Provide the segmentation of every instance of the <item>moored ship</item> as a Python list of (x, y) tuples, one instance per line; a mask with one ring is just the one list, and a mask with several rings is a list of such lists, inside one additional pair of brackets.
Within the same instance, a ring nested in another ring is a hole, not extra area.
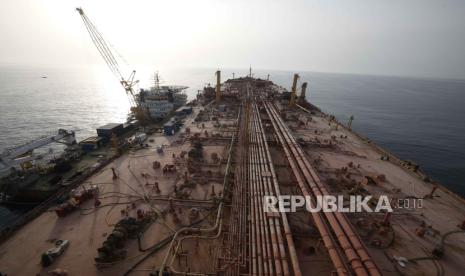
[(154, 77), (154, 86), (148, 89), (141, 89), (138, 95), (139, 99), (140, 105), (143, 109), (147, 110), (150, 117), (152, 119), (158, 120), (167, 118), (171, 114), (178, 108), (186, 104), (187, 102), (187, 95), (183, 91), (189, 87), (185, 86), (178, 86), (174, 85), (170, 86), (166, 85), (160, 85), (160, 79), (157, 72)]

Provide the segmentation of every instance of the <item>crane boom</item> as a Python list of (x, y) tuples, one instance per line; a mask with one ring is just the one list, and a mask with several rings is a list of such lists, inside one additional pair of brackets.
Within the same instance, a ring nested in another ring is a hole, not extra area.
[(138, 82), (138, 80), (134, 80), (136, 71), (134, 69), (126, 80), (121, 72), (120, 67), (117, 60), (111, 50), (108, 44), (105, 40), (102, 35), (97, 29), (84, 12), (82, 8), (76, 8), (81, 17), (93, 43), (96, 47), (100, 54), (111, 71), (120, 82), (124, 89), (128, 97), (132, 110), (138, 107), (135, 94), (133, 88)]
[(0, 175), (4, 175), (4, 174), (9, 172), (10, 168), (27, 161), (35, 159), (31, 154), (34, 149), (56, 142), (61, 143), (68, 145), (72, 145), (76, 143), (75, 132), (71, 130), (59, 129), (57, 134), (40, 138), (36, 140), (27, 143), (11, 149), (4, 150), (0, 155)]

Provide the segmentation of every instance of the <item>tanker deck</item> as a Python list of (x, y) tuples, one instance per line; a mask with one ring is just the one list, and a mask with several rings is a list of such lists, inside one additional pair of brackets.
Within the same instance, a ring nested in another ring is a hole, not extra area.
[[(60, 217), (51, 209), (28, 223), (0, 245), (0, 272), (10, 275), (44, 275), (49, 271), (59, 269), (73, 275), (154, 275), (164, 271), (172, 275), (438, 275), (463, 275), (465, 250), (465, 201), (424, 175), (412, 164), (401, 160), (351, 130), (303, 99), (287, 92), (270, 81), (247, 77), (225, 81), (217, 91), (207, 87), (193, 103), (193, 112), (184, 118), (184, 126), (172, 136), (156, 133), (148, 136), (148, 147), (136, 148), (124, 153), (82, 184), (85, 188), (96, 187), (94, 200), (83, 203), (78, 210)], [(394, 212), (308, 212), (301, 206), (294, 212), (265, 212), (264, 196), (304, 195), (314, 199), (318, 195), (373, 196), (371, 203), (385, 194), (393, 201)], [(45, 268), (41, 263), (41, 255), (55, 245), (56, 240), (68, 240), (70, 245)]]

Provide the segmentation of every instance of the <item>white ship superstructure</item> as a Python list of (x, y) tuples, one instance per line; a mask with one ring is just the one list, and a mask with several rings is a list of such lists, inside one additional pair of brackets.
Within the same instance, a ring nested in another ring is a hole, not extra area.
[(155, 85), (148, 90), (142, 89), (141, 90), (139, 95), (140, 99), (140, 103), (142, 107), (147, 109), (151, 118), (156, 119), (162, 119), (169, 116), (169, 114), (178, 108), (186, 104), (187, 100), (187, 95), (183, 91), (189, 87), (185, 86), (160, 86), (158, 74), (156, 74), (154, 80), (155, 78)]

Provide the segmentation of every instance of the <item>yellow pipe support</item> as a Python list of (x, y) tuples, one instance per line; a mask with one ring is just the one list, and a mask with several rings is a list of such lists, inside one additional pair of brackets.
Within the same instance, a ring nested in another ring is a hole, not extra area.
[(294, 106), (295, 105), (296, 93), (297, 85), (297, 81), (299, 77), (299, 75), (298, 74), (294, 74), (293, 84), (292, 86), (290, 102), (289, 104), (290, 106)]
[(303, 82), (305, 83), (302, 83), (301, 90), (300, 98), (303, 100), (305, 100), (306, 96), (307, 82)]
[(221, 71), (217, 70), (219, 71), (216, 71), (217, 82), (216, 87), (216, 104), (218, 105), (220, 101), (221, 97)]

